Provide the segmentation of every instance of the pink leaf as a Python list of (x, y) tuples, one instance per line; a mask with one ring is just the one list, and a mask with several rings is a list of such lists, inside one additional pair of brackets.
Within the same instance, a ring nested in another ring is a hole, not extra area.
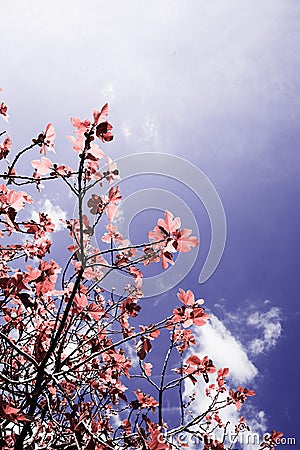
[(100, 112), (96, 109), (94, 109), (93, 114), (94, 120), (94, 124), (97, 125), (100, 123), (104, 122), (108, 119), (107, 118), (109, 111), (108, 103), (106, 103), (102, 108)]
[(186, 291), (186, 293), (183, 289), (179, 289), (180, 292), (177, 295), (180, 301), (181, 301), (187, 306), (193, 306), (194, 304), (194, 295), (192, 291), (190, 290)]
[(45, 157), (42, 157), (40, 161), (38, 160), (33, 160), (31, 163), (34, 169), (36, 169), (37, 173), (40, 175), (44, 175), (49, 174), (53, 166), (53, 164), (51, 160)]
[(183, 228), (183, 229), (179, 230), (178, 232), (174, 233), (176, 240), (177, 245), (176, 248), (179, 252), (187, 252), (191, 250), (191, 248), (196, 246), (199, 244), (199, 240), (194, 236), (190, 236), (192, 230)]
[(174, 219), (172, 214), (167, 210), (166, 212), (165, 210), (165, 220), (161, 219), (158, 220), (158, 226), (163, 228), (169, 233), (173, 233), (179, 229), (181, 225), (181, 222), (179, 217), (177, 217)]

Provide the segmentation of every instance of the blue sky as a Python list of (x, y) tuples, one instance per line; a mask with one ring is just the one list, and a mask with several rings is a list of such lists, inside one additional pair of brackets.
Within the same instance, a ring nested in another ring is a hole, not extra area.
[[(114, 158), (141, 152), (164, 152), (184, 158), (200, 168), (214, 184), (223, 203), (227, 220), (227, 242), (221, 263), (211, 278), (201, 286), (196, 282), (207, 253), (211, 237), (208, 217), (203, 206), (188, 188), (163, 179), (155, 179), (155, 185), (171, 191), (184, 200), (195, 216), (200, 229), (201, 245), (196, 265), (181, 285), (195, 290), (198, 296), (205, 297), (208, 310), (215, 316), (213, 329), (208, 329), (209, 340), (199, 336), (207, 349), (227, 344), (235, 382), (247, 382), (259, 393), (251, 402), (255, 407), (252, 417), (259, 417), (260, 423), (284, 431), (287, 436), (297, 436), (299, 348), (299, 236), (300, 216), (297, 212), (300, 189), (299, 173), (300, 115), (300, 61), (298, 49), (300, 44), (300, 4), (294, 0), (260, 0), (170, 1), (148, 2), (141, 0), (105, 2), (100, 0), (52, 2), (48, 5), (34, 0), (9, 2), (1, 0), (1, 85), (10, 108), (9, 131), (17, 147), (26, 143), (50, 121), (54, 123), (58, 137), (56, 142), (57, 154), (72, 159), (72, 152), (65, 136), (72, 133), (69, 118), (73, 116), (88, 117), (93, 109), (109, 101), (116, 139), (106, 150)], [(154, 179), (135, 179), (123, 187), (129, 195), (139, 187), (150, 188)], [(175, 302), (175, 289), (157, 299), (162, 312), (170, 310)], [(56, 192), (48, 194), (51, 204), (66, 210), (68, 201), (59, 200)], [(141, 216), (139, 224), (143, 225), (151, 217)], [(221, 361), (223, 356), (216, 353), (215, 358)]]

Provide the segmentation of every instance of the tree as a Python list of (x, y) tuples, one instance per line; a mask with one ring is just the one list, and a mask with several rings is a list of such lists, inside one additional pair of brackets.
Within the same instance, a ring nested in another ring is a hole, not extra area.
[[(51, 123), (27, 147), (12, 154), (12, 142), (6, 131), (1, 132), (0, 155), (4, 169), (1, 173), (3, 183), (0, 187), (1, 256), (0, 271), (1, 307), (0, 356), (1, 360), (0, 393), (1, 449), (75, 449), (97, 450), (116, 449), (176, 449), (190, 446), (181, 436), (186, 435), (199, 439), (198, 448), (213, 449), (233, 448), (225, 439), (229, 424), (221, 422), (220, 411), (232, 404), (239, 410), (248, 397), (256, 392), (240, 386), (235, 390), (226, 386), (227, 368), (216, 368), (209, 355), (201, 359), (192, 350), (197, 342), (192, 328), (204, 326), (209, 317), (203, 306), (203, 300), (196, 300), (192, 291), (180, 289), (177, 295), (180, 303), (165, 319), (144, 326), (137, 323), (142, 301), (142, 267), (160, 261), (163, 269), (174, 263), (173, 256), (176, 252), (187, 252), (198, 244), (198, 238), (191, 236), (191, 231), (181, 227), (181, 220), (168, 210), (149, 234), (149, 241), (135, 246), (123, 238), (113, 220), (122, 197), (119, 187), (114, 184), (120, 175), (115, 163), (108, 157), (105, 170), (101, 172), (100, 167), (105, 155), (96, 142), (107, 143), (113, 139), (112, 127), (107, 120), (109, 110), (107, 104), (99, 111), (94, 109), (92, 121), (71, 118), (75, 136), (69, 137), (78, 156), (78, 163), (75, 170), (57, 159), (54, 150), (55, 130)], [(69, 233), (68, 257), (62, 267), (53, 259), (51, 236), (55, 228), (50, 216), (40, 211), (38, 220), (26, 217), (26, 208), (33, 203), (33, 196), (21, 189), (40, 191), (46, 184), (63, 182), (78, 202), (78, 215), (67, 219), (64, 224)], [(196, 415), (190, 415), (189, 408), (197, 393), (192, 394), (188, 402), (184, 397), (184, 383), (188, 381), (197, 387), (202, 379), (207, 383), (206, 394), (210, 405)], [(158, 382), (152, 377), (151, 348), (164, 332), (170, 334), (167, 354), (162, 357), (162, 368)], [(123, 271), (131, 278), (122, 295), (105, 292), (100, 283), (112, 271)], [(176, 424), (168, 427), (169, 420), (164, 407), (165, 395), (171, 391), (178, 397), (179, 418)], [(100, 247), (92, 245), (91, 237), (97, 232), (100, 222), (106, 222), (106, 231), (102, 234)], [(34, 152), (36, 158), (31, 161), (33, 171), (21, 173), (23, 157)], [(274, 431), (262, 444), (262, 448), (273, 448), (282, 434)], [(108, 195), (91, 194), (91, 188), (102, 183), (108, 183)], [(248, 427), (242, 415), (235, 427), (235, 438)], [(171, 380), (165, 380), (174, 354), (178, 361)], [(7, 121), (7, 106), (1, 102), (0, 115)], [(95, 220), (90, 221), (84, 211), (86, 204)], [(149, 389), (136, 388), (136, 381)], [(137, 249), (142, 249), (142, 256), (137, 254)], [(221, 437), (215, 438), (216, 429)], [(134, 357), (139, 363), (133, 364)]]

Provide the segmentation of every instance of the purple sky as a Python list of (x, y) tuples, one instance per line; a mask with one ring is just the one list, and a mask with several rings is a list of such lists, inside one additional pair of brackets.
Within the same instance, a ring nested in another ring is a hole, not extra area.
[[(194, 214), (199, 225), (202, 243), (196, 266), (181, 284), (182, 288), (190, 288), (206, 300), (206, 308), (217, 317), (208, 332), (210, 340), (200, 335), (206, 349), (225, 345), (235, 381), (242, 384), (245, 380), (257, 390), (257, 397), (252, 400), (258, 427), (268, 425), (300, 440), (298, 419), (299, 321), (299, 241), (300, 215), (296, 213), (299, 202), (300, 88), (300, 3), (294, 0), (261, 0), (167, 1), (147, 2), (143, 0), (105, 2), (100, 0), (52, 2), (47, 5), (36, 0), (10, 2), (3, 0), (0, 5), (2, 42), (0, 50), (2, 65), (0, 84), (10, 108), (9, 131), (17, 147), (25, 144), (50, 121), (54, 123), (58, 135), (56, 146), (58, 156), (72, 158), (72, 150), (65, 137), (72, 132), (69, 120), (71, 116), (89, 117), (92, 109), (109, 101), (116, 140), (106, 150), (113, 158), (145, 151), (164, 152), (185, 158), (200, 168), (214, 184), (221, 198), (226, 213), (228, 232), (224, 255), (216, 272), (203, 286), (198, 285), (197, 278), (210, 244), (210, 226), (204, 208), (188, 190), (166, 180), (158, 180), (154, 183), (182, 197)], [(172, 304), (171, 293), (156, 299), (162, 311), (168, 312), (176, 302), (174, 288)], [(138, 180), (123, 187), (130, 194), (138, 187), (151, 187), (152, 181)], [(63, 210), (67, 208), (67, 201), (60, 201), (55, 192), (46, 195), (54, 206), (58, 202)], [(223, 356), (216, 353), (215, 358), (223, 364)], [(140, 216), (141, 225), (150, 218)], [(221, 319), (226, 329), (222, 328), (217, 318)]]

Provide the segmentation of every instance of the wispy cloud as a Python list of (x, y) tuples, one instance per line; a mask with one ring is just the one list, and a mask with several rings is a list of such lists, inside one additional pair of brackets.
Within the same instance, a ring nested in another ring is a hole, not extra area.
[(199, 353), (203, 356), (208, 355), (218, 367), (230, 367), (230, 375), (233, 383), (247, 383), (252, 380), (257, 375), (258, 371), (254, 364), (249, 359), (245, 349), (239, 340), (233, 336), (229, 329), (215, 316), (211, 314), (211, 322), (204, 326), (197, 328), (197, 340), (199, 343)]
[[(223, 323), (216, 315), (211, 315), (210, 323), (196, 329), (196, 339), (199, 343), (194, 352), (201, 357), (208, 355), (213, 361), (217, 368), (227, 367), (231, 370), (228, 379), (228, 386), (235, 388), (239, 385), (251, 388), (255, 387), (256, 377), (260, 372), (251, 359), (263, 351), (273, 348), (276, 344), (281, 334), (281, 313), (280, 308), (272, 307), (266, 312), (256, 311), (232, 314), (226, 314)], [(241, 435), (242, 443), (247, 450), (259, 448), (253, 434), (257, 434), (256, 439), (261, 438), (267, 429), (267, 421), (265, 412), (246, 402), (241, 413), (232, 404), (219, 412), (223, 423), (231, 422), (227, 430), (229, 436), (234, 430), (234, 424), (237, 424), (242, 413), (246, 416), (252, 435)], [(196, 384), (196, 399), (191, 405), (192, 413), (197, 414), (209, 407), (210, 400), (205, 394), (206, 385), (202, 379)], [(233, 327), (236, 333), (232, 333), (229, 326), (235, 321), (238, 325), (243, 342), (245, 326), (252, 330), (253, 337), (253, 328), (261, 334), (257, 337), (242, 343), (237, 333), (237, 328)], [(195, 388), (188, 379), (185, 384), (185, 400), (187, 401)]]
[(123, 133), (126, 138), (130, 137), (132, 133), (131, 132), (130, 128), (127, 122), (125, 120), (122, 125), (122, 129)]
[(156, 116), (152, 115), (148, 115), (145, 117), (144, 128), (143, 126), (144, 130), (145, 141), (150, 141), (155, 144), (159, 143), (158, 142), (159, 132), (159, 124), (157, 119)]
[(233, 335), (238, 336), (247, 352), (253, 358), (263, 353), (265, 353), (273, 349), (276, 345), (282, 334), (283, 329), (282, 325), (283, 319), (283, 314), (282, 309), (276, 306), (271, 306), (271, 300), (266, 300), (262, 303), (249, 304), (247, 307), (239, 308), (234, 313), (225, 311), (225, 299), (219, 304), (214, 305), (217, 307), (224, 317), (224, 322), (228, 328), (232, 331)]
[(38, 221), (38, 216), (39, 212), (42, 212), (48, 215), (51, 219), (55, 226), (55, 232), (62, 230), (64, 227), (62, 221), (62, 220), (66, 220), (66, 211), (65, 211), (58, 205), (54, 205), (50, 199), (48, 198), (41, 200), (36, 204), (35, 203), (36, 207), (32, 212), (31, 217), (32, 220)]
[(265, 313), (255, 312), (250, 315), (247, 320), (247, 324), (258, 330), (259, 336), (249, 342), (248, 347), (251, 354), (256, 355), (263, 353), (270, 350), (270, 349), (274, 348), (280, 337), (282, 332), (282, 324), (281, 326), (282, 317), (280, 308), (276, 307), (272, 307), (270, 310)]

